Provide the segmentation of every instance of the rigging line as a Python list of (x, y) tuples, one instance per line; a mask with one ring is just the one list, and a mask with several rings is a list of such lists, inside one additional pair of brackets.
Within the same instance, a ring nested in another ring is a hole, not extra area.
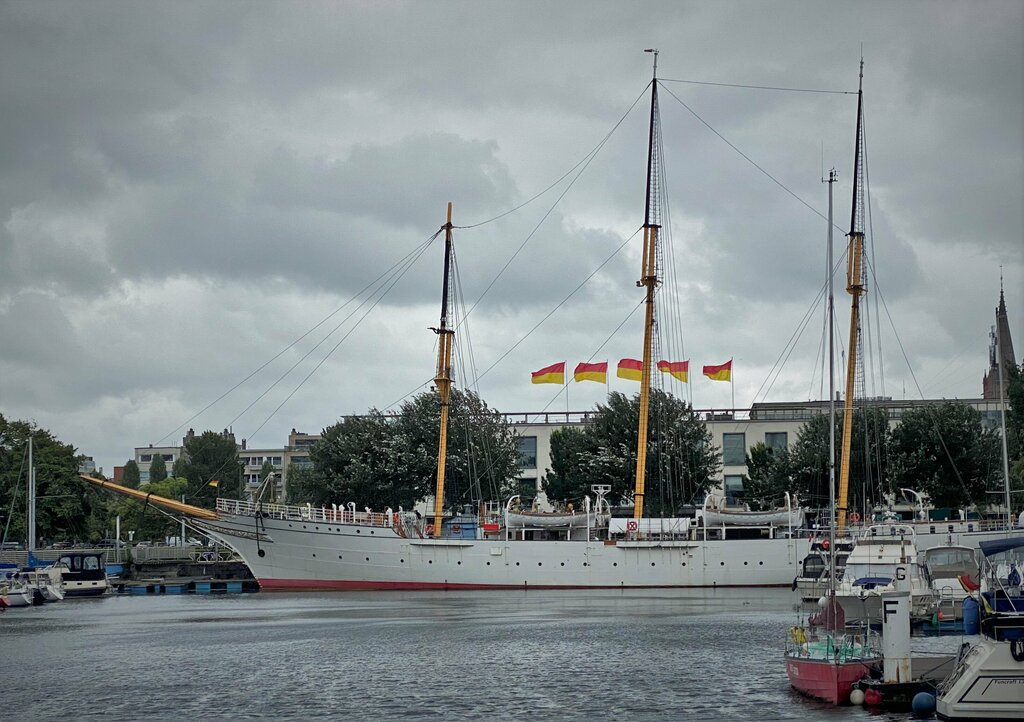
[[(699, 121), (724, 142), (768, 178), (800, 203), (806, 207), (816, 215), (827, 221), (827, 217), (820, 212), (777, 179), (768, 172), (727, 139), (670, 90), (664, 89)], [(833, 223), (834, 227), (842, 232), (842, 230), (837, 224)]]
[[(591, 355), (588, 359), (588, 363), (592, 361), (635, 313), (640, 308), (647, 302), (642, 298), (627, 314), (620, 323)], [(546, 412), (549, 407), (558, 399), (561, 394), (571, 382), (567, 381), (560, 388), (552, 398), (536, 413), (537, 417)]]
[(641, 230), (639, 227), (631, 236), (627, 238), (600, 264), (567, 295), (525, 334), (500, 356), (479, 376), (478, 380), (483, 378), (544, 323), (560, 308), (582, 288), (606, 265), (626, 247)]
[(490, 223), (519, 210), (549, 192), (582, 165), (589, 164), (604, 145), (633, 110), (641, 99), (645, 96), (650, 83), (643, 90), (603, 139), (577, 163), (560, 177), (546, 188), (519, 205), (487, 220), (463, 226), (452, 226), (458, 229), (472, 229)]
[[(801, 334), (819, 301), (827, 291), (827, 280), (822, 285), (792, 334), (759, 388), (752, 398), (751, 406), (758, 399), (773, 375), (777, 377), (776, 368), (781, 372), (780, 362), (783, 366), (786, 360), (792, 353), (791, 346)], [(838, 262), (834, 264), (833, 273), (841, 266), (846, 256), (846, 251), (840, 257)], [(768, 390), (774, 385), (774, 381), (770, 382)]]
[[(896, 328), (875, 275), (873, 266), (869, 263), (867, 265), (872, 277), (875, 281), (875, 287), (882, 305), (895, 337), (919, 396), (923, 401), (924, 397), (922, 390)], [(934, 431), (947, 457), (961, 487), (970, 498), (966, 485), (947, 446), (939, 428), (936, 420), (933, 416), (931, 419)]]
[[(563, 199), (587, 169), (592, 161), (596, 158), (599, 151), (627, 116), (625, 114), (585, 161), (579, 171), (569, 184), (560, 194), (515, 251), (509, 258), (465, 314), (462, 321), (465, 322), (504, 273), (518, 256)], [(630, 110), (636, 106), (636, 100)]]
[[(862, 132), (865, 193), (869, 231), (871, 263), (875, 263), (875, 249), (873, 229), (873, 219), (871, 201), (868, 161), (868, 150), (866, 111), (862, 107)], [(878, 346), (880, 391), (881, 395), (885, 397), (885, 380), (882, 343), (882, 337), (880, 331), (880, 320), (876, 312), (875, 319), (876, 342)]]
[[(155, 442), (155, 446), (159, 446), (162, 442), (199, 417), (272, 363), (347, 306), (358, 298), (366, 291), (404, 262), (422, 247), (417, 247), (372, 281), (343, 304), (330, 313), (275, 355), (217, 398), (187, 420), (170, 431)], [(435, 234), (422, 245), (427, 246), (435, 240), (442, 230), (438, 230)]]
[[(425, 244), (418, 255), (408, 261), (404, 269), (390, 280), (390, 283), (356, 322), (342, 337), (285, 398), (249, 436), (250, 439), (263, 428), (276, 414), (315, 373), (340, 346), (358, 327), (413, 266), (430, 244)], [(330, 337), (334, 332), (333, 330), (324, 340)], [(306, 354), (300, 362), (310, 355)], [(322, 340), (314, 349), (323, 343)], [(340, 328), (341, 323), (334, 329)], [(361, 306), (365, 305), (366, 301)], [(286, 374), (290, 373), (291, 369)]]
[(826, 94), (857, 95), (857, 91), (847, 91), (785, 87), (752, 85), (678, 79), (658, 78), (659, 82), (671, 82), (687, 84), (723, 87), (779, 91), (811, 93)]

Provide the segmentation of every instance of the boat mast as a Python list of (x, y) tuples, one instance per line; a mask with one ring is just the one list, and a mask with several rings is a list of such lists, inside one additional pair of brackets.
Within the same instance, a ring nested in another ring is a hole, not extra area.
[(863, 96), (862, 92), (863, 78), (863, 59), (861, 59), (859, 80), (852, 207), (848, 251), (847, 290), (852, 296), (843, 421), (843, 436), (841, 454), (837, 531), (842, 534), (846, 526), (852, 438), (854, 387), (858, 359), (859, 306), (860, 296), (864, 293), (865, 285), (863, 262), (864, 228), (863, 209)]
[(448, 311), (450, 266), (452, 251), (452, 202), (447, 205), (447, 220), (445, 226), (445, 247), (444, 270), (440, 322), (439, 328), (433, 329), (438, 336), (438, 357), (436, 375), (434, 380), (440, 396), (440, 424), (435, 497), (434, 530), (434, 538), (440, 538), (441, 532), (444, 494), (447, 433), (451, 384), (451, 355), (454, 330), (448, 328)]
[(835, 529), (836, 525), (835, 452), (835, 420), (834, 361), (834, 304), (833, 281), (833, 185), (837, 179), (837, 173), (833, 168), (828, 175), (828, 220), (827, 243), (827, 276), (828, 298), (827, 304), (829, 344), (829, 456), (828, 466), (829, 474), (830, 524), (829, 528), (830, 538), (830, 562), (829, 566), (830, 584), (829, 588), (833, 595), (835, 591)]
[(654, 54), (651, 101), (644, 230), (641, 280), (636, 285), (646, 287), (644, 341), (640, 395), (639, 418), (634, 501), (634, 518), (639, 519), (643, 517), (644, 507), (645, 476), (648, 434), (649, 395), (651, 375), (654, 320), (654, 297), (657, 284), (657, 242), (659, 229), (656, 206), (658, 202), (656, 181), (657, 95), (657, 66), (658, 50), (653, 48), (644, 50)]

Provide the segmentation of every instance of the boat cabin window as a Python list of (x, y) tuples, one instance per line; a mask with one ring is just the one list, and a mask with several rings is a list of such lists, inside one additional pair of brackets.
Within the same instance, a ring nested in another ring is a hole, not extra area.
[(820, 576), (827, 566), (824, 558), (817, 555), (810, 555), (803, 560), (803, 576), (816, 578)]
[(94, 571), (99, 569), (99, 561), (98, 557), (92, 556), (87, 556), (82, 559), (84, 569), (90, 571)]
[(975, 560), (973, 552), (967, 549), (933, 549), (926, 552), (926, 563), (931, 567), (942, 566), (965, 565), (974, 564)]

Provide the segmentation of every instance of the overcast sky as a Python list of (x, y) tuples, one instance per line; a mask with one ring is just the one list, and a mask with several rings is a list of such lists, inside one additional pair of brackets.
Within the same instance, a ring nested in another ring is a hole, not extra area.
[[(357, 293), (433, 236), (452, 201), (455, 226), (472, 226), (521, 205), (576, 168), (566, 179), (514, 213), (455, 234), (463, 300), (473, 311), (461, 340), (463, 372), (482, 374), (479, 390), (493, 407), (512, 412), (567, 408), (556, 387), (529, 384), (530, 372), (551, 363), (640, 357), (639, 239), (616, 251), (643, 223), (647, 115), (652, 57), (643, 48), (658, 47), (663, 133), (675, 300), (661, 316), (666, 354), (690, 358), (693, 402), (699, 408), (779, 401), (820, 398), (823, 307), (814, 301), (824, 281), (827, 194), (821, 171), (834, 166), (837, 260), (849, 225), (856, 95), (738, 89), (676, 80), (855, 92), (863, 47), (874, 284), (886, 299), (870, 364), (873, 392), (904, 398), (979, 397), (1001, 270), (1019, 359), (1024, 344), (1024, 2), (613, 2), (484, 2), (2, 2), (0, 11), (0, 414), (37, 421), (109, 470), (147, 443), (178, 443), (185, 429), (231, 428), (251, 445), (281, 447), (290, 428), (316, 433), (342, 415), (389, 406), (433, 377), (443, 238), (430, 245), (376, 306)], [(735, 388), (700, 377), (699, 366), (735, 359)], [(603, 398), (604, 386), (572, 384), (568, 407), (583, 410)], [(812, 317), (775, 381), (765, 382), (809, 309)], [(837, 307), (843, 345), (850, 304), (837, 274)], [(358, 298), (292, 347), (292, 343), (353, 297)], [(266, 363), (262, 370), (207, 410), (198, 413)], [(615, 128), (574, 183), (580, 165)], [(611, 389), (633, 392), (636, 385), (613, 379)]]

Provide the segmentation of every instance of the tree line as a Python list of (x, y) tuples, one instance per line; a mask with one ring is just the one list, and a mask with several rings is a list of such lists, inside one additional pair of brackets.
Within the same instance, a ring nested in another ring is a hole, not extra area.
[[(999, 432), (966, 403), (944, 402), (905, 411), (892, 428), (883, 407), (859, 409), (853, 418), (849, 508), (858, 509), (904, 487), (928, 494), (935, 506), (952, 508), (1001, 502), (1002, 462)], [(435, 391), (415, 395), (390, 416), (374, 408), (364, 415), (344, 418), (326, 429), (310, 450), (310, 463), (288, 468), (287, 502), (318, 505), (353, 502), (360, 508), (407, 508), (435, 491), (440, 405)], [(94, 541), (111, 536), (116, 516), (121, 515), (123, 529), (135, 529), (137, 539), (158, 539), (177, 532), (175, 522), (141, 503), (101, 491), (78, 479), (81, 457), (72, 445), (27, 421), (8, 420), (0, 413), (0, 538), (25, 540), (27, 441), (32, 434), (37, 472), (37, 537), (46, 541)], [(615, 392), (595, 408), (584, 425), (556, 430), (551, 434), (551, 463), (542, 480), (549, 499), (573, 501), (591, 493), (591, 484), (609, 484), (611, 502), (632, 499), (636, 460), (639, 399)], [(656, 389), (651, 393), (644, 507), (650, 516), (672, 516), (689, 504), (698, 504), (718, 482), (722, 460), (706, 425), (686, 402)], [(520, 470), (516, 429), (474, 393), (455, 389), (451, 398), (446, 475), (446, 504), (450, 507), (490, 500), (503, 501), (516, 491)], [(788, 490), (810, 506), (825, 506), (828, 498), (829, 417), (821, 414), (804, 423), (792, 445), (780, 450), (758, 443), (747, 449), (743, 499), (756, 509), (776, 506)], [(169, 471), (161, 455), (154, 454), (148, 482), (143, 485), (136, 462), (126, 463), (123, 484), (202, 507), (213, 507), (218, 497), (242, 498), (247, 492), (235, 440), (215, 431), (186, 437), (183, 453)], [(1006, 422), (1014, 511), (1024, 504), (1024, 366), (1011, 368)], [(842, 419), (837, 415), (836, 439), (842, 438)], [(263, 501), (276, 501), (271, 484)], [(264, 463), (261, 479), (273, 469)]]

